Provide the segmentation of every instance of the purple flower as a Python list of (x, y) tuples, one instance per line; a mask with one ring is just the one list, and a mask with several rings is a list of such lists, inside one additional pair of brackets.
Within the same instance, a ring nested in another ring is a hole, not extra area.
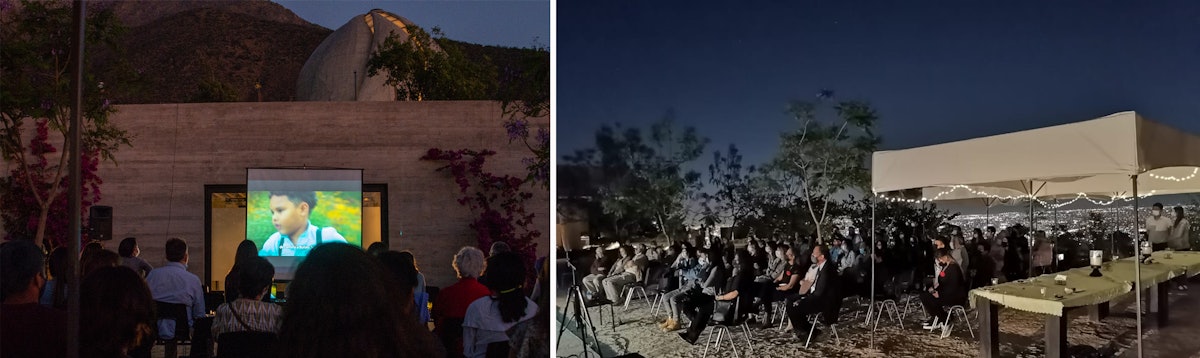
[(47, 99), (43, 99), (41, 103), (41, 109), (45, 110), (49, 110), (53, 107), (53, 103), (51, 100)]
[(528, 122), (524, 119), (509, 119), (504, 124), (510, 142), (514, 140), (528, 137)]
[(0, 12), (9, 12), (14, 6), (11, 1), (12, 0), (0, 0)]
[(104, 99), (102, 103), (101, 109), (102, 108), (108, 108), (111, 104), (111, 103), (110, 99)]
[(547, 128), (539, 127), (537, 135), (537, 139), (539, 143), (541, 143), (544, 148), (548, 148), (550, 143), (550, 133)]

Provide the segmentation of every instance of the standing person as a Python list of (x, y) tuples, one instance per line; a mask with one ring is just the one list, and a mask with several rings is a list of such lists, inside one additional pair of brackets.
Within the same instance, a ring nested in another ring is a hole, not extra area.
[(1171, 230), (1169, 241), (1171, 249), (1178, 251), (1190, 251), (1190, 234), (1191, 228), (1190, 223), (1186, 218), (1185, 212), (1183, 206), (1176, 206), (1174, 209), (1175, 218)]
[(141, 277), (146, 277), (153, 268), (150, 264), (140, 258), (140, 250), (135, 237), (127, 237), (120, 242), (118, 249), (118, 253), (121, 258), (121, 265), (128, 267), (138, 273)]
[(463, 325), (463, 343), (464, 355), (469, 358), (478, 358), (507, 357), (511, 347), (506, 333), (508, 329), (535, 316), (538, 311), (538, 305), (524, 295), (520, 288), (526, 280), (525, 267), (520, 258), (514, 253), (508, 252), (490, 256), (487, 262), (483, 281), (492, 293), (473, 302), (467, 309)]
[(45, 307), (38, 303), (38, 296), (45, 283), (43, 252), (30, 240), (14, 240), (0, 244), (0, 316), (0, 357), (66, 357), (66, 327), (67, 315), (65, 311)]
[(987, 226), (985, 236), (984, 234), (984, 239), (992, 243), (993, 246), (997, 246), (995, 241), (997, 236), (997, 231), (994, 225)]
[(451, 261), (460, 281), (441, 290), (436, 300), (431, 313), (435, 323), (435, 332), (441, 340), (446, 349), (448, 357), (463, 357), (462, 328), (463, 320), (469, 305), (478, 299), (489, 295), (491, 291), (477, 280), (483, 271), (486, 262), (483, 252), (475, 247), (462, 247)]
[(288, 302), (283, 311), (283, 321), (280, 326), (278, 357), (316, 358), (321, 357), (441, 357), (445, 355), (432, 333), (397, 302), (403, 294), (383, 265), (358, 248), (347, 244), (331, 243), (315, 247), (295, 271), (294, 279), (288, 287)]
[[(1172, 226), (1169, 240), (1171, 249), (1179, 251), (1190, 251), (1190, 223), (1185, 217), (1184, 207), (1180, 206), (1174, 207), (1175, 219)], [(1175, 280), (1178, 290), (1184, 290), (1188, 289), (1186, 276), (1182, 276)]]
[(1168, 246), (1167, 242), (1170, 235), (1170, 231), (1173, 224), (1171, 220), (1163, 215), (1163, 205), (1160, 203), (1154, 203), (1151, 210), (1151, 216), (1146, 219), (1145, 224), (1147, 234), (1152, 247), (1153, 251), (1158, 251), (1165, 250)]
[(1034, 272), (1041, 274), (1049, 273), (1053, 261), (1054, 245), (1047, 237), (1045, 231), (1041, 230), (1037, 230), (1034, 235), (1035, 243), (1033, 260)]
[(945, 306), (966, 304), (967, 293), (965, 282), (960, 269), (947, 249), (939, 249), (936, 253), (939, 264), (942, 268), (940, 273), (937, 287), (931, 289), (927, 292), (920, 294), (922, 305), (930, 317), (923, 326), (926, 329), (942, 328), (946, 322), (938, 322), (946, 316)]
[[(177, 238), (170, 238), (165, 245), (165, 256), (169, 263), (152, 271), (145, 279), (155, 301), (176, 304), (181, 304), (187, 306), (188, 326), (192, 326), (195, 318), (203, 317), (207, 314), (204, 302), (204, 293), (200, 279), (194, 274), (187, 271), (187, 264), (189, 260), (188, 248), (186, 242)], [(175, 339), (175, 320), (161, 319), (157, 322), (160, 339)], [(194, 349), (201, 345), (193, 345)]]

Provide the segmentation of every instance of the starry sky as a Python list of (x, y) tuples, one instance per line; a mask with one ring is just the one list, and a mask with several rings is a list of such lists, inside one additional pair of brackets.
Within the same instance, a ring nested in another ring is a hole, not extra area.
[(427, 30), (439, 26), (448, 38), (477, 44), (513, 47), (530, 47), (535, 45), (546, 47), (550, 46), (550, 1), (519, 1), (353, 1), (349, 0), (331, 1), (300, 0), (296, 1), (275, 1), (310, 22), (335, 30), (357, 15), (364, 14), (376, 8), (385, 10), (406, 18)]
[[(1171, 0), (1147, 2), (1123, 1), (863, 1), (719, 2), (698, 6), (691, 2), (623, 1), (559, 2), (557, 9), (557, 156), (594, 145), (594, 131), (606, 122), (645, 127), (671, 110), (679, 123), (695, 127), (710, 140), (709, 152), (736, 143), (748, 164), (762, 164), (776, 154), (780, 133), (797, 125), (783, 113), (789, 99), (814, 100), (821, 89), (833, 90), (835, 99), (866, 99), (878, 110), (884, 149), (901, 149), (1092, 119), (1132, 109), (1151, 119), (1194, 133), (1200, 133), (1200, 1)], [(707, 167), (711, 153), (694, 163), (697, 171)]]

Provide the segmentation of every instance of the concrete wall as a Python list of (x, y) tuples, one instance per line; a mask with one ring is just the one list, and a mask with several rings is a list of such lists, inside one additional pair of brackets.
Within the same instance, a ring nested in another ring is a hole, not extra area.
[[(467, 226), (473, 215), (456, 202), (458, 188), (447, 174), (434, 171), (440, 164), (418, 160), (429, 148), (458, 149), (491, 149), (500, 152), (488, 162), (488, 168), (498, 174), (525, 175), (522, 159), (530, 154), (522, 143), (508, 144), (498, 103), (481, 101), (455, 101), (447, 102), (299, 102), (121, 105), (113, 120), (134, 135), (133, 148), (122, 148), (116, 155), (118, 164), (105, 163), (101, 168), (103, 198), (99, 204), (114, 207), (113, 237), (138, 236), (143, 258), (156, 266), (164, 264), (163, 244), (168, 237), (184, 238), (191, 248), (189, 270), (204, 279), (204, 203), (205, 184), (245, 184), (246, 167), (298, 166), (364, 168), (364, 182), (388, 184), (388, 218), (391, 249), (412, 250), (429, 284), (444, 287), (456, 279), (449, 261), (460, 246), (475, 244), (474, 236)], [(551, 223), (548, 191), (529, 189), (536, 194), (528, 207), (537, 214), (543, 239), (538, 251), (549, 252)], [(547, 127), (549, 119), (539, 119), (532, 124)], [(214, 279), (226, 273), (213, 273)]]

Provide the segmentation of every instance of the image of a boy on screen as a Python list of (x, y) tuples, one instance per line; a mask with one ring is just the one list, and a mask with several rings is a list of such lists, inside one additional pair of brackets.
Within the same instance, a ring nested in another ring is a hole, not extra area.
[(316, 196), (314, 192), (292, 191), (272, 191), (269, 195), (269, 208), (272, 214), (272, 222), (276, 230), (266, 241), (259, 252), (259, 256), (306, 256), (310, 250), (321, 243), (334, 242), (348, 242), (334, 227), (320, 227), (313, 224), (310, 220), (311, 213), (317, 206)]

